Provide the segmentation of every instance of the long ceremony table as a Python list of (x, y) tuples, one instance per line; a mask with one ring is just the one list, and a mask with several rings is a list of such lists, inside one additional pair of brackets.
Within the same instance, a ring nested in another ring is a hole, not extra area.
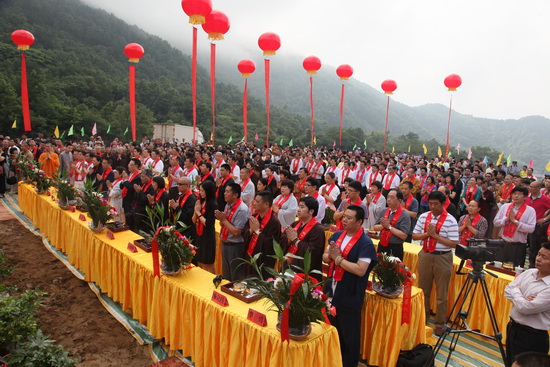
[[(154, 338), (163, 338), (172, 350), (182, 350), (183, 354), (191, 357), (196, 366), (341, 366), (339, 337), (335, 328), (325, 324), (314, 324), (312, 332), (306, 340), (301, 342), (292, 341), (288, 344), (280, 342), (280, 334), (276, 329), (276, 312), (267, 312), (267, 306), (263, 299), (248, 305), (228, 295), (230, 306), (222, 307), (210, 300), (214, 286), (212, 282), (213, 275), (199, 268), (194, 267), (177, 276), (153, 277), (152, 255), (139, 250), (136, 254), (127, 250), (127, 243), (141, 237), (130, 231), (115, 233), (115, 240), (109, 240), (105, 234), (96, 234), (88, 229), (87, 221), (78, 220), (80, 213), (61, 210), (49, 196), (36, 194), (32, 185), (19, 185), (19, 205), (23, 211), (57, 249), (67, 254), (70, 262), (84, 273), (86, 281), (95, 282), (103, 292), (122, 305), (123, 309), (130, 310), (133, 317), (146, 326)], [(267, 315), (268, 326), (261, 327), (246, 320), (249, 306)]]

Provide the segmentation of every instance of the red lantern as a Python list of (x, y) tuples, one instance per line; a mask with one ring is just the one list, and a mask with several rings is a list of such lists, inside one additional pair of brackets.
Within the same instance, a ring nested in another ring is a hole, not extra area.
[(129, 62), (136, 63), (138, 63), (140, 58), (144, 56), (144, 50), (142, 46), (136, 43), (130, 43), (124, 48), (124, 52), (127, 57), (129, 58)]
[(254, 72), (256, 67), (255, 63), (251, 60), (245, 59), (246, 60), (241, 60), (238, 65), (238, 69), (242, 74), (243, 77), (249, 77)]
[(206, 18), (206, 22), (202, 26), (203, 30), (208, 34), (208, 39), (215, 41), (224, 39), (224, 34), (227, 33), (230, 28), (229, 18), (222, 12), (217, 10), (213, 10)]
[(277, 50), (280, 48), (281, 44), (280, 38), (276, 33), (268, 32), (263, 34), (259, 37), (258, 42), (259, 47), (263, 50), (263, 56), (270, 56), (275, 55)]
[(313, 75), (317, 74), (317, 72), (321, 67), (321, 62), (319, 58), (315, 56), (309, 56), (304, 59), (303, 64), (304, 69), (306, 70), (308, 75)]
[(31, 45), (35, 42), (35, 39), (33, 35), (29, 32), (25, 30), (15, 30), (11, 35), (12, 41), (18, 46), (18, 50), (28, 50)]
[(339, 76), (341, 81), (348, 80), (353, 74), (353, 69), (350, 65), (344, 64), (338, 67), (336, 71), (337, 75)]
[(460, 76), (456, 74), (452, 74), (448, 76), (447, 76), (444, 81), (445, 86), (448, 88), (448, 91), (456, 91), (457, 88), (462, 84), (462, 80)]
[(392, 80), (384, 80), (386, 81), (382, 82), (381, 87), (384, 91), (385, 94), (392, 95), (395, 90), (396, 90), (397, 86), (396, 82)]
[(182, 0), (181, 5), (183, 10), (189, 17), (189, 23), (194, 25), (203, 24), (206, 22), (206, 18), (212, 11), (212, 4), (211, 0)]

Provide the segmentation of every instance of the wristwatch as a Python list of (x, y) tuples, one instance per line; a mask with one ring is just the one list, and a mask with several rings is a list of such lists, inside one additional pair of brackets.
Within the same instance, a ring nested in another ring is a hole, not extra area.
[(255, 234), (259, 236), (261, 233), (260, 229), (259, 231), (258, 229), (255, 233), (257, 233)]
[(393, 227), (390, 225), (388, 229), (390, 232)]

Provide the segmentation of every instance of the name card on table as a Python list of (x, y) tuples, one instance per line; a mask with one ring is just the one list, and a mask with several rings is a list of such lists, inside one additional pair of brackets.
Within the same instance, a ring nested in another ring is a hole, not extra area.
[(74, 206), (70, 206), (68, 210), (69, 212), (73, 212), (74, 214), (75, 210), (75, 207)]
[(84, 221), (86, 221), (86, 217), (82, 212), (79, 216), (79, 220)]
[(137, 253), (138, 252), (137, 248), (133, 242), (128, 242), (127, 249), (128, 250), (133, 253)]
[(110, 240), (114, 240), (115, 238), (114, 234), (111, 230), (107, 230), (106, 235), (106, 237)]
[(248, 312), (247, 319), (248, 320), (258, 325), (263, 327), (267, 326), (267, 322), (266, 315), (251, 308), (250, 308)]
[(51, 195), (50, 191), (46, 191), (46, 195), (49, 196)]
[(214, 290), (212, 296), (211, 300), (223, 307), (228, 306), (229, 306), (229, 303), (226, 296)]

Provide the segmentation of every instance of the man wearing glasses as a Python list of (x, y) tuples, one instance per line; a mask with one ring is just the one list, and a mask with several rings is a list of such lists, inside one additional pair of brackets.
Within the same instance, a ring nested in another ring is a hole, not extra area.
[(351, 205), (356, 205), (360, 207), (364, 210), (364, 217), (367, 218), (368, 216), (368, 209), (361, 199), (360, 194), (362, 187), (361, 183), (358, 181), (353, 181), (349, 183), (345, 192), (346, 194), (346, 198), (342, 200), (339, 206), (334, 215), (334, 219), (336, 220), (340, 230), (344, 230), (341, 221), (344, 213), (347, 208)]

